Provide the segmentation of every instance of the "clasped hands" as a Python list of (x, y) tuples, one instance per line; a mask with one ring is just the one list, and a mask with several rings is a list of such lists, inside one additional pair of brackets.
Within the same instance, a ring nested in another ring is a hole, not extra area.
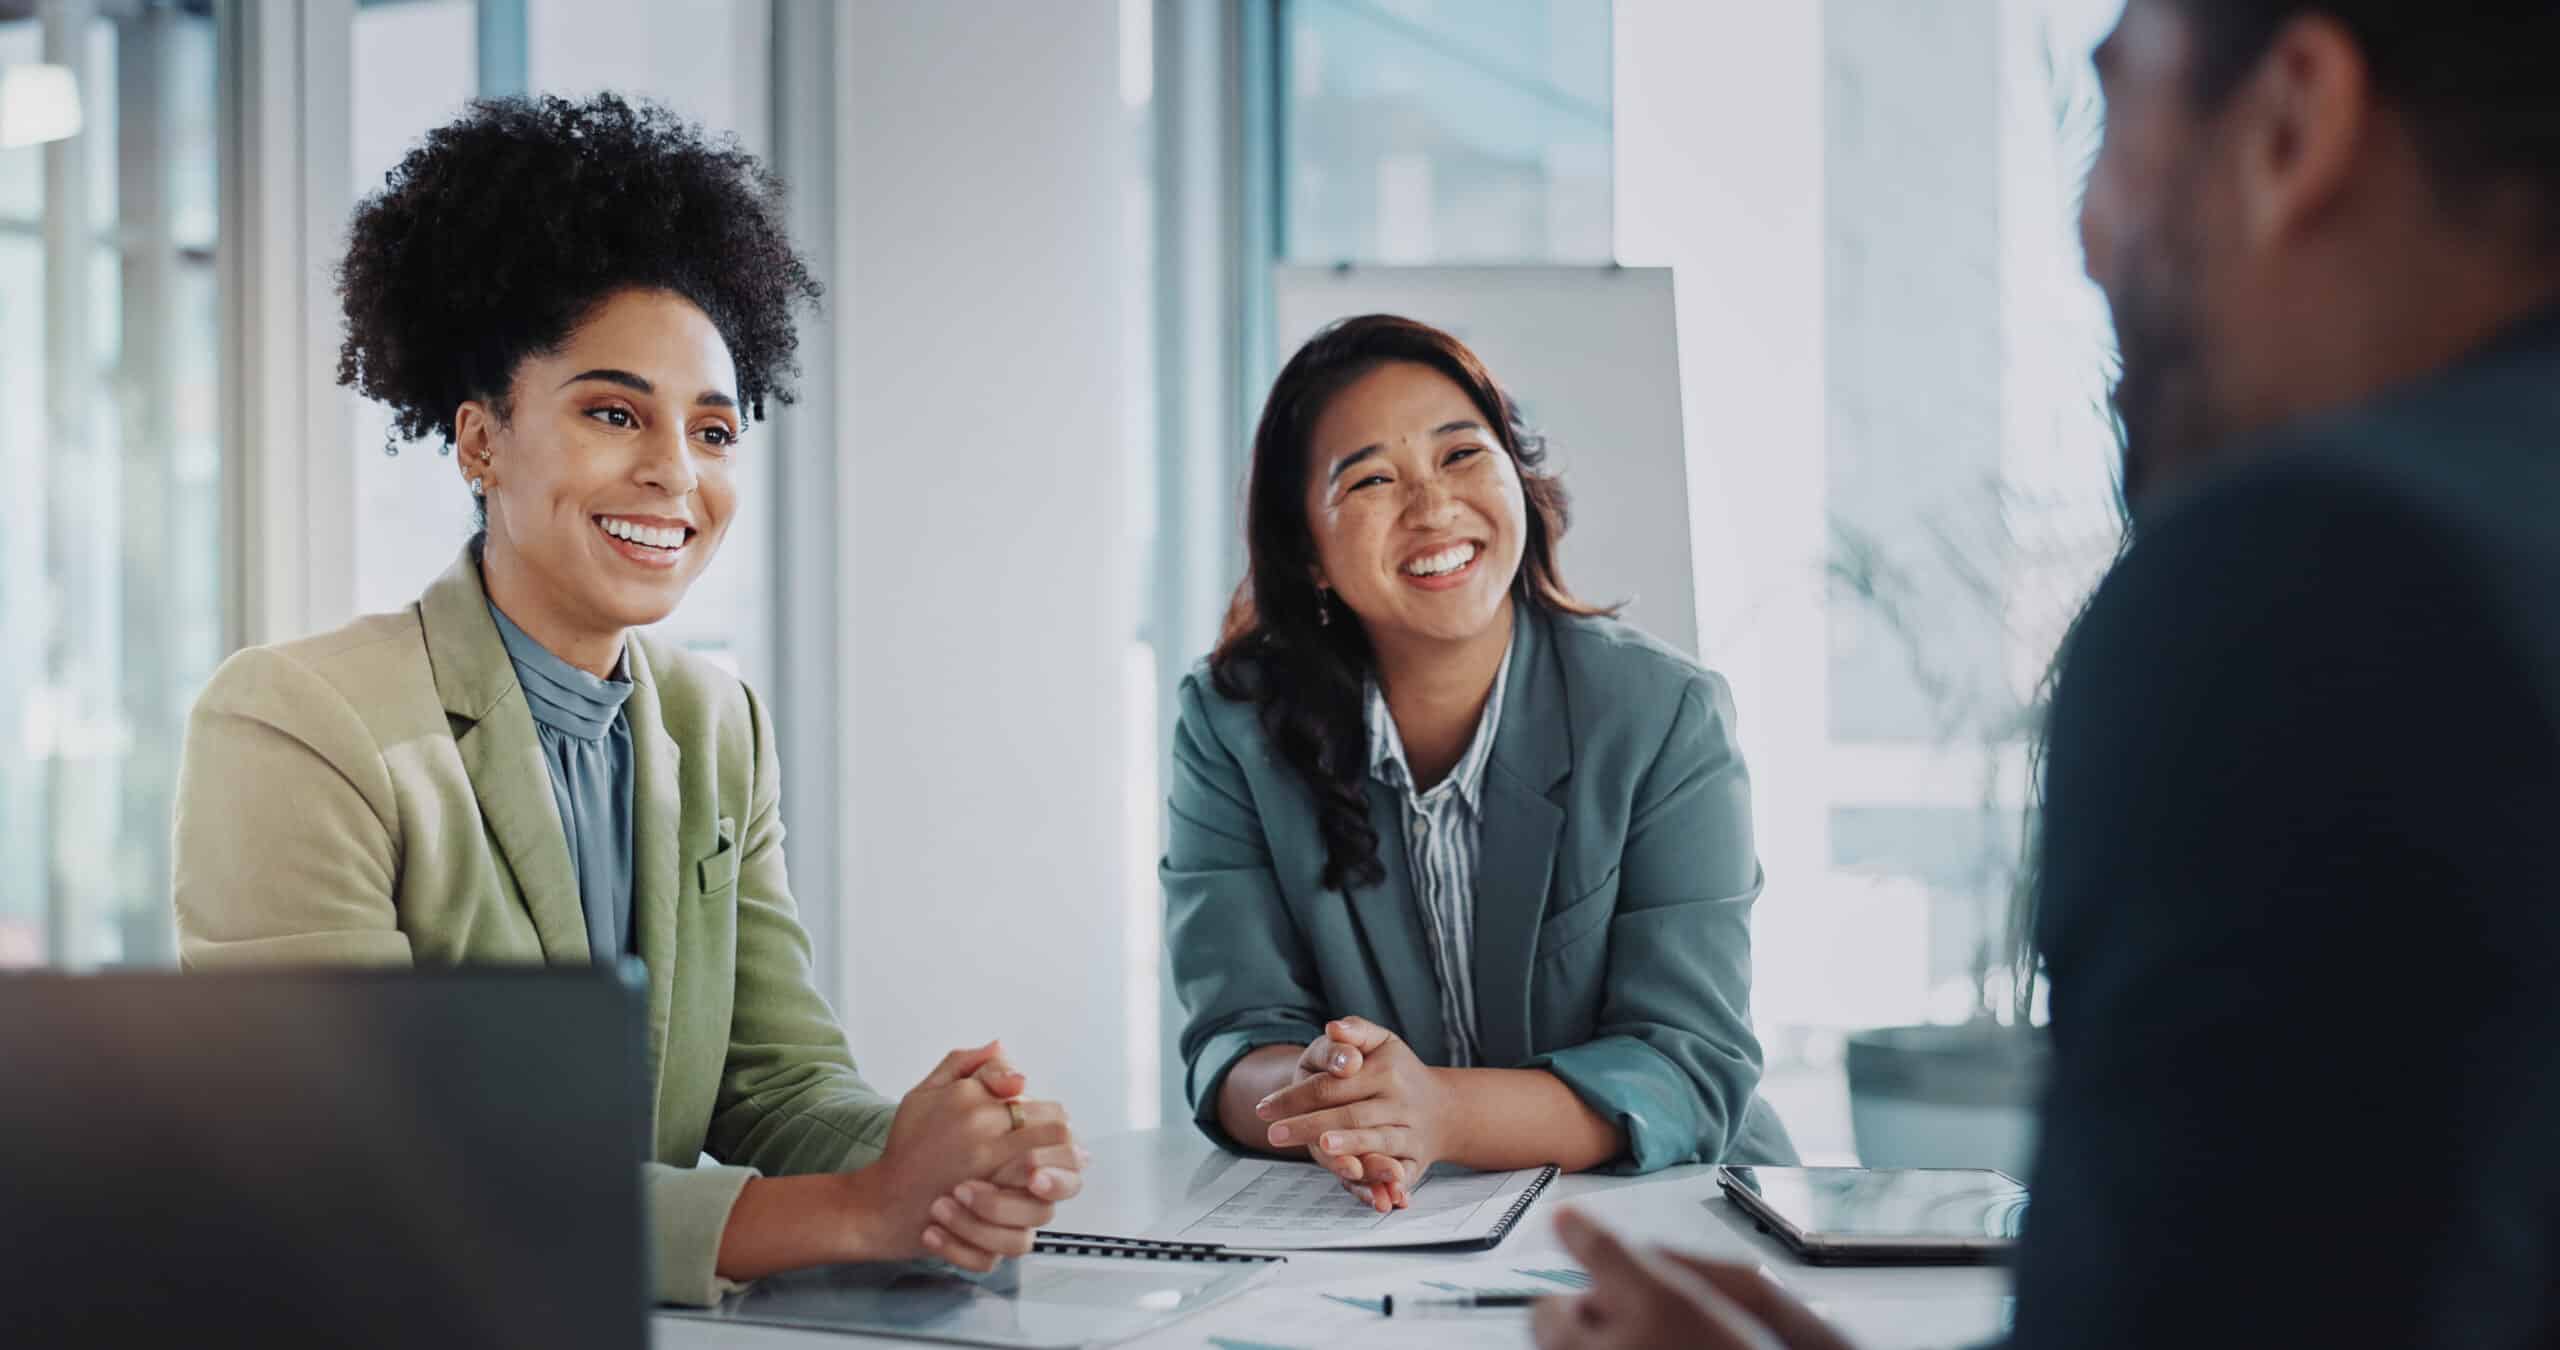
[(1303, 1147), (1353, 1194), (1383, 1214), (1409, 1205), (1412, 1191), (1432, 1164), (1453, 1155), (1459, 1111), (1445, 1075), (1422, 1061), (1400, 1038), (1364, 1018), (1346, 1017), (1328, 1023), (1299, 1059), (1292, 1083), (1256, 1104), (1256, 1117), (1268, 1123), (1267, 1142), (1273, 1148)]
[[(980, 1274), (993, 1269), (999, 1259), (1029, 1253), (1038, 1229), (1052, 1220), (1057, 1205), (1079, 1193), (1090, 1155), (1075, 1143), (1063, 1108), (1053, 1102), (1020, 1100), (1028, 1080), (1004, 1058), (999, 1044), (953, 1052), (900, 1101), (882, 1157), (850, 1178), (869, 1192), (865, 1207), (880, 1223), (879, 1259), (934, 1257)], [(1009, 1104), (1019, 1100), (1023, 1124), (1017, 1130)]]

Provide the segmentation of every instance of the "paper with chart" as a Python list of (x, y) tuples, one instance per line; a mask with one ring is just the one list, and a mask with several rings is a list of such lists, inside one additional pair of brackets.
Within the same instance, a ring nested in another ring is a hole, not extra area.
[(1239, 1159), (1202, 1192), (1147, 1232), (1147, 1238), (1261, 1250), (1304, 1250), (1425, 1246), (1483, 1241), (1502, 1233), (1507, 1218), (1543, 1183), (1549, 1168), (1485, 1174), (1451, 1167), (1434, 1168), (1412, 1192), (1410, 1207), (1383, 1216), (1350, 1194), (1332, 1173), (1312, 1163)]
[[(1500, 1292), (1566, 1297), (1589, 1288), (1592, 1280), (1558, 1253), (1518, 1255), (1422, 1268), (1387, 1276), (1285, 1287), (1265, 1286), (1124, 1345), (1120, 1350), (1428, 1350), (1461, 1345), (1473, 1350), (1527, 1350), (1533, 1342), (1529, 1309), (1483, 1310), (1429, 1317), (1385, 1316), (1384, 1296), (1392, 1294), (1398, 1302)], [(1805, 1291), (1812, 1309), (1866, 1350), (1925, 1350), (1987, 1343), (2011, 1330), (2007, 1299), (1897, 1295), (1827, 1298)]]
[(1443, 1299), (1462, 1294), (1521, 1293), (1539, 1296), (1576, 1294), (1590, 1285), (1589, 1276), (1552, 1255), (1424, 1267), (1386, 1276), (1297, 1287), (1260, 1289), (1129, 1344), (1123, 1350), (1385, 1350), (1462, 1345), (1484, 1350), (1532, 1344), (1527, 1310), (1487, 1310), (1450, 1317), (1385, 1316), (1385, 1298)]

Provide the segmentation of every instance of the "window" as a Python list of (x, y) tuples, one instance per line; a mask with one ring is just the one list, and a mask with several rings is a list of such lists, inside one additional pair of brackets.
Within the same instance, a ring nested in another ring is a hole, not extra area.
[[(168, 879), (171, 812), (188, 708), (237, 635), (225, 552), (224, 297), (219, 293), (217, 39), (212, 5), (33, 5), (37, 17), (0, 21), (0, 396), (23, 415), (0, 455), (23, 507), (0, 540), (0, 966), (167, 964), (176, 958)], [(493, 25), (534, 88), (581, 94), (607, 85), (667, 101), (763, 150), (769, 90), (768, 9), (724, 0), (652, 0), (664, 22), (633, 26), (617, 0), (365, 0), (346, 11), (349, 167), (358, 196), (381, 186), (385, 173), (430, 128), (453, 116), (480, 88)], [(349, 441), (311, 454), (352, 454), (353, 573), (343, 583), (358, 611), (408, 604), (456, 553), (469, 528), (469, 497), (437, 445), (392, 446), (381, 409), (345, 396)], [(754, 675), (768, 648), (767, 558), (763, 550), (732, 549), (666, 627), (678, 640)], [(344, 621), (343, 599), (297, 618), (297, 629)], [(317, 270), (343, 246), (343, 237), (314, 238)], [(345, 511), (334, 499), (311, 505), (316, 518)], [(265, 172), (305, 173), (300, 162), (265, 165)]]
[[(1155, 42), (1152, 0), (1119, 0), (1118, 13), (1120, 103), (1124, 111), (1126, 167), (1122, 177), (1121, 244), (1124, 293), (1134, 299), (1122, 309), (1119, 339), (1124, 357), (1124, 437), (1129, 493), (1124, 511), (1131, 573), (1125, 580), (1140, 615), (1147, 613), (1148, 563), (1157, 556), (1157, 399), (1154, 306), (1133, 301), (1148, 294), (1158, 260), (1155, 232), (1154, 101)], [(1162, 905), (1154, 868), (1161, 853), (1162, 791), (1157, 636), (1143, 619), (1123, 652), (1120, 692), (1128, 737), (1121, 784), (1126, 887), (1120, 917), (1128, 985), (1122, 1008), (1127, 1120), (1143, 1126), (1164, 1116)]]
[(1605, 0), (1289, 0), (1282, 12), (1283, 255), (1292, 261), (1412, 263), (1607, 261), (1611, 256), (1610, 4)]
[(2037, 691), (2060, 635), (2117, 547), (2111, 426), (2102, 409), (2113, 349), (2102, 301), (2081, 276), (2073, 216), (2099, 118), (2085, 54), (2117, 13), (2116, 0), (1817, 0), (1787, 5), (1700, 5), (1687, 0), (1464, 4), (1409, 0), (1281, 0), (1276, 8), (1278, 256), (1294, 262), (1616, 262), (1674, 268), (1702, 658), (1733, 681), (1769, 885), (1755, 917), (1755, 1014), (1770, 1061), (1766, 1087), (1809, 1157), (1843, 1159), (1854, 1151), (1841, 1059), (1844, 1035), (1861, 1028), (1986, 1016), (2006, 991), (1989, 970), (2018, 874)]
[(0, 397), (20, 418), (0, 449), (17, 507), (0, 542), (0, 838), (0, 965), (162, 964), (174, 959), (167, 844), (183, 722), (192, 697), (225, 650), (215, 246), (215, 48), (211, 20), (191, 7), (138, 5), (80, 23), (45, 5), (39, 18), (1, 22), (0, 181)]
[[(476, 0), (407, 0), (364, 5), (353, 16), (351, 74), (351, 132), (354, 191), (359, 200), (380, 191), (390, 170), (433, 128), (453, 118), (480, 91)], [(360, 614), (393, 610), (411, 604), (452, 561), (471, 532), (471, 500), (454, 463), (439, 442), (394, 442), (389, 409), (370, 400), (351, 399), (355, 490), (355, 607)], [(343, 251), (343, 231), (326, 246)]]
[(1769, 885), (1755, 918), (1755, 1012), (1769, 1060), (1765, 1085), (1809, 1159), (1844, 1159), (1854, 1148), (1841, 1058), (1844, 1034), (1870, 1027), (1993, 1017), (2009, 992), (1993, 966), (2017, 883), (2039, 686), (2063, 631), (2118, 546), (2111, 425), (2102, 408), (2114, 350), (2102, 301), (2081, 276), (2074, 217), (2099, 118), (2086, 55), (2120, 8), (2113, 0), (1959, 0), (1919, 7), (1888, 0), (1827, 0), (1798, 7), (1690, 7), (1671, 0), (1620, 4), (1620, 259), (1676, 267), (1693, 496), (1705, 658), (1734, 679)]

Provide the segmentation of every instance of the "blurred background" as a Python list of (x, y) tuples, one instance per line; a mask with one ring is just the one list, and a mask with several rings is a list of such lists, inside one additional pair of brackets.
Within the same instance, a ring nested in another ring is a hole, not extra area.
[(2009, 1161), (2020, 1080), (1900, 1069), (1875, 1054), (1916, 1043), (2009, 1042), (2025, 1008), (2003, 941), (2024, 851), (2038, 688), (2060, 632), (2117, 546), (2104, 306), (2081, 277), (2073, 217), (2099, 114), (2086, 60), (2117, 0), (119, 0), (0, 0), (0, 453), (17, 505), (0, 540), (0, 966), (169, 965), (168, 814), (186, 708), (225, 654), (410, 602), (465, 540), (469, 500), (440, 445), (388, 442), (385, 415), (333, 385), (338, 326), (330, 279), (350, 211), (419, 136), (480, 94), (620, 92), (659, 100), (762, 154), (790, 185), (792, 220), (830, 295), (802, 342), (802, 397), (750, 443), (742, 520), (668, 631), (758, 686), (783, 728), (792, 875), (827, 990), (875, 1082), (902, 1088), (950, 1046), (996, 1034), (1089, 1133), (1182, 1117), (1155, 888), (1171, 685), (1209, 648), (1240, 565), (1238, 484), (1252, 419), (1280, 359), (1273, 277), (1282, 265), (1668, 267), (1676, 294), (1677, 401), (1698, 654), (1733, 682), (1769, 884), (1757, 912), (1755, 1009), (1775, 1100), (1811, 1160)]

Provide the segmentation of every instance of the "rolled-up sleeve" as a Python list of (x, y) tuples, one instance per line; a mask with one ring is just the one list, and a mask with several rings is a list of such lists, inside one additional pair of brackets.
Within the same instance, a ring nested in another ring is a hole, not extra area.
[(1598, 1026), (1591, 1041), (1537, 1058), (1527, 1066), (1551, 1071), (1597, 1113), (1619, 1125), (1629, 1144), (1621, 1169), (1644, 1172), (1687, 1162), (1723, 1160), (1742, 1136), (1761, 1072), (1762, 1052), (1750, 1022), (1750, 913), (1763, 885), (1753, 834), (1748, 775), (1735, 738), (1732, 700), (1722, 678), (1701, 670), (1684, 689), (1668, 736), (1638, 784), (1629, 823)]
[(1180, 1048), (1186, 1065), (1186, 1087), (1198, 1124), (1215, 1142), (1235, 1148), (1218, 1123), (1217, 1096), (1235, 1061), (1264, 1044), (1304, 1045), (1321, 1034), (1325, 1018), (1312, 958), (1289, 917), (1261, 821), (1243, 769), (1211, 724), (1203, 675), (1194, 671), (1179, 687), (1179, 719), (1173, 743), (1167, 851), (1159, 871), (1166, 904), (1165, 931), (1175, 989), (1186, 1013)]

